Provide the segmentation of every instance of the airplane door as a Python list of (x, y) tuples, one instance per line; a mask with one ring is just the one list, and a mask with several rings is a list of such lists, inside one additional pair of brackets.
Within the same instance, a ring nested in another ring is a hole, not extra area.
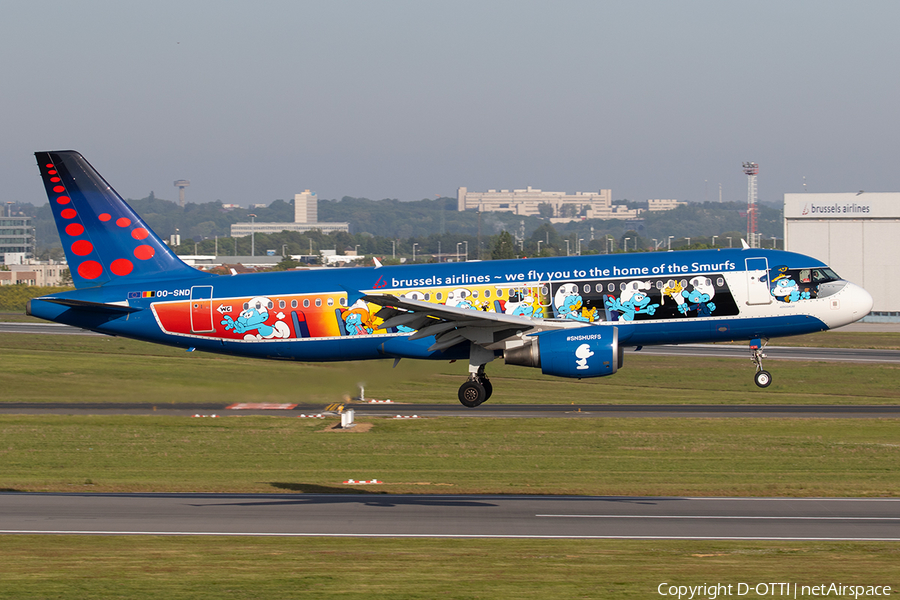
[(772, 298), (766, 276), (768, 272), (768, 268), (767, 259), (763, 257), (745, 259), (746, 272), (747, 274), (748, 294), (747, 305), (761, 305), (772, 303)]
[(193, 333), (208, 332), (214, 332), (212, 309), (212, 286), (195, 286), (191, 288), (191, 329)]

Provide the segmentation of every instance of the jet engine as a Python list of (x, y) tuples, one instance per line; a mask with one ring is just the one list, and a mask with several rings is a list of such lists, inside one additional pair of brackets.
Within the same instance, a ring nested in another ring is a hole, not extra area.
[(540, 367), (544, 374), (572, 378), (597, 377), (615, 374), (624, 362), (623, 348), (618, 345), (618, 328), (613, 326), (590, 326), (580, 328), (548, 331), (529, 336), (533, 341), (522, 346), (505, 349), (504, 354), (505, 363), (530, 367)]

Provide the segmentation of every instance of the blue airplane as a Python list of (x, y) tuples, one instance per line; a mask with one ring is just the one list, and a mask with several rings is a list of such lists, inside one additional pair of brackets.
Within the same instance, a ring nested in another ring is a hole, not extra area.
[(309, 361), (384, 359), (468, 360), (468, 377), (457, 393), (463, 406), (476, 407), (490, 397), (493, 389), (484, 365), (500, 357), (508, 364), (540, 368), (545, 375), (579, 378), (613, 375), (623, 364), (623, 347), (746, 340), (756, 365), (755, 384), (766, 388), (773, 378), (762, 366), (767, 339), (827, 330), (857, 321), (870, 311), (874, 302), (868, 291), (841, 278), (818, 259), (791, 252), (745, 248), (392, 266), (314, 270), (220, 276), (194, 269), (180, 260), (80, 154), (71, 150), (35, 153), (76, 290), (31, 299), (27, 314), (101, 333), (198, 350), (249, 357)]

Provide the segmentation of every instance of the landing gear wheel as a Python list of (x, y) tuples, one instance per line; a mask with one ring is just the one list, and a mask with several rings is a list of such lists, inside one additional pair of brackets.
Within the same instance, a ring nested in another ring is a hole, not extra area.
[(458, 396), (461, 403), (468, 408), (475, 408), (484, 402), (487, 397), (485, 386), (481, 382), (470, 380), (462, 384), (459, 389)]
[(760, 370), (755, 374), (754, 378), (755, 382), (758, 387), (763, 388), (767, 387), (771, 384), (772, 380), (772, 376), (769, 372), (764, 370)]
[(484, 376), (481, 380), (482, 385), (485, 391), (485, 396), (484, 401), (488, 400), (492, 394), (492, 385), (489, 379)]

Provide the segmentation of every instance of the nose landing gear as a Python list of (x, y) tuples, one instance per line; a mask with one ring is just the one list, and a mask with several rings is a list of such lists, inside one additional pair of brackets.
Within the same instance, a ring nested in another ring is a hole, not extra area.
[(768, 356), (763, 352), (768, 340), (764, 342), (759, 339), (754, 339), (750, 341), (751, 360), (756, 364), (757, 371), (754, 377), (755, 384), (761, 388), (767, 387), (772, 383), (772, 375), (762, 367), (762, 360)]

